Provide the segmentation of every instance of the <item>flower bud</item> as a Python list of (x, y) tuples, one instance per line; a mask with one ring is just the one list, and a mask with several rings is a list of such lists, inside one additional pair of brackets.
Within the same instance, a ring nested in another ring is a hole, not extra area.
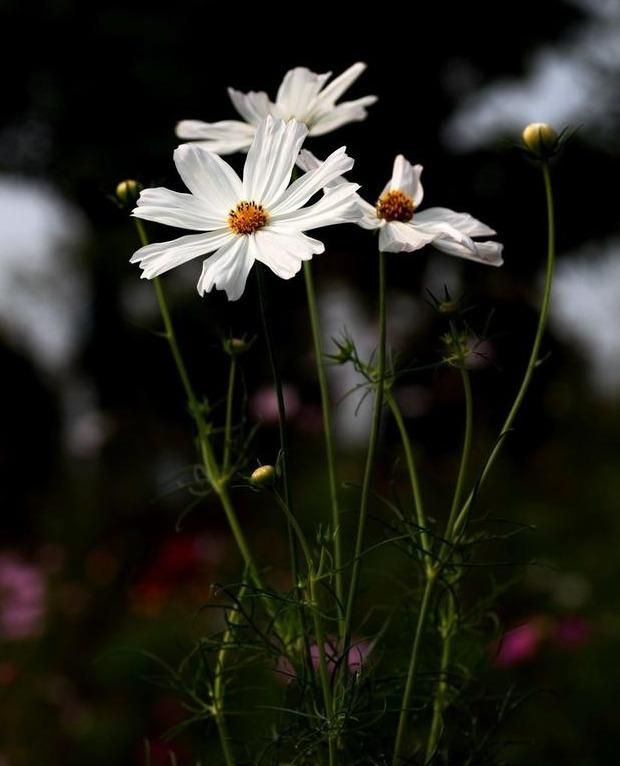
[(524, 128), (522, 135), (522, 139), (526, 148), (536, 159), (543, 160), (550, 159), (558, 150), (560, 142), (560, 138), (554, 128), (546, 123), (531, 123)]
[(259, 488), (270, 486), (274, 483), (275, 477), (275, 468), (271, 465), (263, 465), (254, 470), (250, 478), (251, 483), (256, 487), (261, 487)]
[(229, 338), (223, 341), (224, 351), (231, 356), (234, 356), (242, 354), (249, 350), (253, 342), (253, 339), (248, 340), (245, 338)]
[(143, 187), (138, 181), (131, 179), (127, 179), (118, 184), (115, 191), (118, 201), (124, 206), (134, 206)]
[(437, 308), (439, 313), (447, 315), (456, 314), (459, 310), (459, 300), (446, 300), (437, 304)]

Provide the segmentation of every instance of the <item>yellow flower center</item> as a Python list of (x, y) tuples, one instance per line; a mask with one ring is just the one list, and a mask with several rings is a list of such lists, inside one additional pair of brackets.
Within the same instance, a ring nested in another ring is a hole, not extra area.
[(263, 227), (267, 223), (269, 216), (263, 206), (252, 201), (243, 201), (238, 204), (236, 208), (230, 211), (228, 218), (228, 226), (234, 233), (240, 235), (251, 234)]
[(397, 221), (406, 222), (411, 220), (414, 214), (415, 206), (413, 199), (405, 193), (399, 190), (390, 190), (381, 196), (376, 204), (376, 216), (387, 221)]

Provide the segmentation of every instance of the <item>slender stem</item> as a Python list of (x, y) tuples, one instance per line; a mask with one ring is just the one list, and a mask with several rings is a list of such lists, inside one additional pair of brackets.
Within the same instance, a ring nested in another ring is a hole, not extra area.
[(338, 496), (333, 441), (333, 433), (330, 401), (322, 350), (321, 335), (315, 288), (311, 262), (307, 260), (304, 264), (304, 272), (316, 363), (318, 380), (320, 389), (323, 419), (326, 454), (330, 497), (331, 501), (331, 517), (335, 575), (335, 590), (337, 599), (339, 636), (344, 637), (344, 627), (343, 600), (344, 596), (342, 566), (342, 550)]
[(409, 709), (414, 688), (416, 673), (418, 665), (419, 651), (426, 621), (430, 602), (435, 582), (435, 577), (428, 573), (419, 612), (414, 636), (405, 687), (402, 699), (392, 762), (393, 766), (398, 766), (404, 758), (401, 753), (403, 748), (409, 714)]
[(386, 300), (385, 253), (379, 252), (379, 337), (376, 379), (376, 389), (369, 441), (361, 493), (357, 532), (350, 584), (345, 615), (345, 628), (343, 638), (343, 651), (348, 651), (350, 640), (352, 616), (359, 581), (360, 567), (360, 561), (362, 552), (370, 489), (374, 466), (382, 412), (385, 382), (386, 330)]
[(307, 539), (298, 521), (287, 505), (285, 501), (278, 493), (274, 492), (278, 504), (283, 511), (298, 539), (303, 554), (306, 561), (310, 604), (319, 661), (319, 678), (324, 702), (325, 712), (328, 722), (328, 746), (329, 766), (335, 766), (337, 759), (336, 740), (332, 727), (334, 715), (333, 699), (326, 657), (325, 636), (320, 610), (319, 598), (316, 588), (318, 580), (313, 559)]
[(236, 368), (236, 357), (233, 352), (231, 356), (227, 394), (224, 440), (223, 467), (222, 468), (224, 475), (227, 475), (230, 464), (230, 459), (232, 444), (232, 427), (233, 405), (233, 400), (235, 384)]
[[(167, 340), (185, 392), (191, 414), (196, 424), (201, 455), (207, 477), (222, 505), (230, 527), (252, 581), (257, 588), (262, 589), (262, 584), (254, 561), (228, 493), (226, 479), (222, 480), (219, 468), (213, 450), (203, 412), (193, 389), (177, 339), (163, 286), (159, 278), (153, 278), (157, 298), (165, 330), (164, 335)], [(149, 244), (141, 219), (134, 218), (136, 226), (142, 245)]]
[(429, 763), (437, 748), (443, 726), (443, 712), (446, 706), (446, 700), (448, 688), (448, 671), (450, 662), (454, 615), (454, 606), (451, 595), (447, 614), (442, 627), (442, 650), (440, 662), (439, 679), (433, 706), (433, 715), (426, 753), (426, 763)]
[(454, 525), (454, 530), (458, 534), (466, 519), (477, 490), (486, 479), (503, 445), (506, 436), (510, 430), (523, 402), (535, 370), (540, 362), (539, 353), (549, 314), (555, 263), (555, 221), (553, 192), (548, 162), (543, 162), (541, 167), (543, 176), (546, 202), (548, 231), (546, 273), (540, 315), (530, 356), (522, 382), (512, 406), (501, 429), (499, 437), (485, 464), (476, 489), (470, 493), (459, 514)]
[(460, 465), (450, 512), (444, 537), (448, 543), (452, 542), (452, 536), (456, 517), (460, 507), (467, 471), (471, 451), (473, 431), (473, 399), (469, 373), (465, 366), (461, 366), (460, 370), (465, 398), (465, 424), (463, 444)]
[[(283, 477), (284, 500), (289, 511), (293, 513), (291, 485), (290, 480), (288, 434), (286, 424), (286, 415), (282, 381), (267, 311), (266, 296), (262, 265), (258, 263), (256, 269), (260, 314), (277, 398), (280, 442), (280, 461)], [(297, 585), (298, 557), (290, 519), (287, 522), (291, 557), (293, 582)]]
[(400, 434), (405, 454), (406, 463), (413, 495), (416, 518), (422, 550), (423, 557), (426, 563), (427, 575), (430, 571), (432, 560), (430, 556), (431, 551), (426, 518), (420, 486), (411, 441), (408, 434), (401, 411), (391, 391), (387, 391), (385, 395), (386, 401), (390, 408)]

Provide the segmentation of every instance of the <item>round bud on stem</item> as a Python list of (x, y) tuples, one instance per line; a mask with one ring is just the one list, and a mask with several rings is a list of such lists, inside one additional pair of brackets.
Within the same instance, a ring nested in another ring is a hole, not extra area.
[(546, 123), (531, 123), (524, 128), (522, 135), (522, 139), (525, 146), (532, 156), (539, 160), (546, 160), (551, 158), (558, 150), (560, 142), (558, 134), (553, 127)]
[(119, 183), (116, 188), (115, 193), (118, 200), (123, 206), (134, 206), (143, 187), (138, 181), (131, 179), (127, 179)]
[(275, 468), (271, 465), (263, 465), (254, 470), (250, 477), (250, 480), (253, 485), (260, 488), (270, 486), (274, 483), (275, 477)]
[(236, 356), (244, 353), (248, 351), (252, 345), (253, 339), (239, 338), (226, 338), (223, 342), (224, 351), (231, 356)]

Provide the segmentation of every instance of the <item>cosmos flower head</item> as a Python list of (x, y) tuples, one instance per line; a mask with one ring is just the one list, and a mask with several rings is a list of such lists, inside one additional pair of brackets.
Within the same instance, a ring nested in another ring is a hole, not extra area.
[[(243, 293), (249, 272), (256, 261), (266, 264), (279, 278), (290, 279), (299, 271), (303, 262), (324, 251), (323, 242), (307, 236), (306, 231), (344, 222), (355, 222), (361, 213), (354, 197), (359, 185), (346, 183), (326, 189), (332, 180), (353, 167), (353, 161), (342, 147), (331, 154), (325, 161), (290, 184), (292, 172), (308, 130), (306, 126), (294, 120), (287, 122), (269, 116), (260, 124), (246, 159), (242, 178), (221, 158), (198, 144), (185, 144), (175, 150), (174, 159), (178, 172), (191, 193), (180, 193), (164, 188), (142, 190), (132, 216), (199, 232), (170, 241), (146, 245), (133, 255), (130, 262), (139, 264), (144, 278), (152, 279), (192, 259), (212, 253), (204, 262), (198, 285), (198, 293), (203, 295), (215, 288), (226, 291), (229, 300), (237, 300)], [(311, 205), (304, 207), (309, 200), (322, 191), (322, 196)]]
[[(374, 205), (357, 196), (361, 214), (358, 223), (362, 228), (379, 231), (379, 249), (384, 252), (412, 252), (429, 244), (447, 254), (493, 266), (502, 266), (503, 244), (489, 240), (480, 242), (473, 238), (492, 236), (497, 232), (467, 213), (462, 213), (441, 207), (433, 207), (418, 211), (425, 194), (421, 181), (422, 165), (413, 165), (402, 155), (398, 155), (394, 161), (392, 175)], [(321, 161), (305, 149), (300, 155), (299, 166), (306, 171), (317, 166)], [(331, 182), (334, 187), (347, 181), (341, 178)]]
[(264, 91), (244, 93), (232, 88), (228, 89), (230, 99), (243, 120), (228, 120), (212, 123), (195, 120), (183, 120), (176, 125), (176, 135), (183, 140), (199, 142), (205, 148), (222, 155), (248, 150), (260, 124), (268, 115), (286, 121), (293, 119), (306, 125), (310, 136), (321, 136), (351, 122), (364, 120), (368, 114), (366, 108), (376, 102), (376, 96), (366, 96), (350, 101), (336, 103), (344, 93), (366, 69), (366, 64), (358, 61), (329, 83), (332, 72), (318, 74), (304, 67), (298, 67), (288, 71), (279, 88), (274, 103)]

